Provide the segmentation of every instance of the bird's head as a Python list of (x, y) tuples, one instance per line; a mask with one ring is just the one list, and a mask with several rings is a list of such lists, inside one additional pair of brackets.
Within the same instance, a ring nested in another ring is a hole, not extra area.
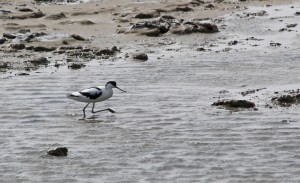
[(109, 81), (108, 83), (107, 81), (106, 87), (115, 88), (116, 88), (124, 92), (127, 92), (123, 90), (118, 87), (117, 86), (116, 82), (114, 81)]

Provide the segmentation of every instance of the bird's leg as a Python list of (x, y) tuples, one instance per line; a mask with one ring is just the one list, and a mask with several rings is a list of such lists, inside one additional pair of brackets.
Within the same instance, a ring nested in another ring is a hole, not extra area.
[(93, 102), (92, 113), (96, 113), (106, 111), (108, 111), (112, 113), (115, 113), (115, 111), (109, 108), (97, 111), (94, 111), (95, 102), (94, 104)]
[(86, 117), (85, 112), (86, 107), (87, 108), (90, 103), (88, 103), (83, 109), (84, 119)]

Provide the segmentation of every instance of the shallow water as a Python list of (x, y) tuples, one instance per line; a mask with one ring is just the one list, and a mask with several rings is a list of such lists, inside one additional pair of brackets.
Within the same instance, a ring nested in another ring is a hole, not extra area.
[[(129, 60), (101, 61), (90, 61), (85, 68), (74, 71), (63, 66), (57, 69), (48, 67), (28, 76), (19, 76), (1, 80), (0, 120), (1, 124), (0, 143), (2, 147), (0, 151), (1, 165), (0, 173), (2, 182), (297, 182), (299, 178), (300, 157), (299, 132), (299, 107), (269, 109), (264, 107), (265, 102), (270, 100), (275, 91), (299, 88), (300, 78), (299, 43), (288, 48), (270, 48), (266, 51), (260, 50), (223, 53), (205, 53), (193, 51), (172, 52), (160, 51), (166, 56), (162, 59), (157, 59), (156, 53), (149, 54), (150, 60), (144, 63), (134, 62)], [(82, 109), (85, 104), (67, 100), (66, 93), (97, 85), (102, 85), (111, 80), (115, 80), (120, 88), (129, 91), (125, 93), (116, 90), (112, 99), (95, 105), (97, 109), (109, 107), (115, 110), (116, 114), (102, 113), (93, 116), (88, 108), (87, 119), (82, 120)], [(216, 108), (210, 105), (219, 98), (242, 98), (239, 92), (263, 87), (267, 88), (249, 97), (258, 104), (258, 111), (248, 110), (235, 112)], [(69, 153), (67, 157), (51, 157), (45, 154), (48, 149), (60, 146), (68, 147)], [(221, 90), (227, 90), (229, 93), (219, 94)]]

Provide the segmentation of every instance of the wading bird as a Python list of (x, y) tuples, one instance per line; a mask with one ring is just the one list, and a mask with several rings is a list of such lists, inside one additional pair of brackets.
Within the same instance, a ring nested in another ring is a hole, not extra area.
[(115, 113), (115, 111), (109, 108), (97, 111), (94, 111), (95, 104), (96, 102), (100, 102), (108, 99), (112, 97), (113, 93), (113, 88), (116, 88), (124, 92), (127, 92), (117, 87), (116, 81), (109, 81), (105, 86), (101, 86), (93, 87), (86, 89), (83, 90), (79, 92), (75, 92), (68, 94), (67, 95), (68, 98), (81, 102), (84, 102), (88, 104), (83, 108), (83, 112), (84, 118), (86, 117), (85, 110), (91, 102), (92, 104), (93, 102), (92, 113), (96, 113), (104, 111), (108, 111), (112, 113)]

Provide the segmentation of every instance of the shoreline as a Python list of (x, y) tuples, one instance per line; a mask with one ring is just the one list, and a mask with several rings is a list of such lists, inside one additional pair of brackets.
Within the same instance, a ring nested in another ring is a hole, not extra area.
[[(33, 3), (25, 5), (16, 1), (7, 0), (1, 3), (1, 10), (7, 11), (7, 13), (2, 13), (0, 21), (1, 26), (0, 31), (7, 36), (3, 44), (0, 44), (0, 49), (4, 58), (0, 64), (1, 71), (5, 73), (10, 70), (16, 70), (30, 72), (50, 63), (59, 65), (62, 64), (77, 64), (84, 66), (85, 62), (91, 59), (107, 59), (120, 56), (126, 59), (130, 53), (135, 51), (144, 52), (151, 48), (156, 51), (157, 45), (167, 45), (178, 44), (175, 46), (185, 47), (185, 44), (193, 44), (193, 40), (201, 41), (210, 40), (212, 44), (218, 44), (218, 36), (222, 35), (222, 25), (213, 21), (221, 21), (217, 18), (235, 12), (242, 12), (247, 10), (249, 6), (266, 6), (295, 3), (295, 0), (287, 0), (283, 2), (278, 0), (274, 0), (270, 2), (258, 1), (235, 2), (227, 1), (214, 2), (190, 1), (175, 2), (171, 1), (158, 1), (161, 3), (135, 3), (130, 0), (122, 1), (122, 4), (115, 5), (115, 1), (106, 1), (99, 3), (87, 3), (67, 5), (37, 4)], [(214, 34), (192, 33), (185, 34), (185, 31), (191, 29), (184, 24), (178, 29), (172, 31), (179, 31), (179, 34), (168, 33), (163, 35), (159, 33), (154, 36), (144, 36), (149, 32), (131, 32), (130, 27), (138, 22), (158, 20), (161, 16), (167, 16), (174, 17), (178, 20), (189, 21), (193, 19), (201, 20), (207, 20), (217, 25), (220, 33), (215, 36)], [(134, 17), (142, 13), (152, 17), (144, 19)], [(48, 58), (45, 62), (35, 62), (35, 59)], [(138, 46), (140, 43), (149, 45), (146, 47)], [(125, 33), (116, 33), (121, 30), (125, 31)], [(18, 38), (9, 38), (9, 36), (16, 37)], [(228, 39), (226, 36), (221, 39)], [(183, 36), (181, 32), (183, 28)]]

